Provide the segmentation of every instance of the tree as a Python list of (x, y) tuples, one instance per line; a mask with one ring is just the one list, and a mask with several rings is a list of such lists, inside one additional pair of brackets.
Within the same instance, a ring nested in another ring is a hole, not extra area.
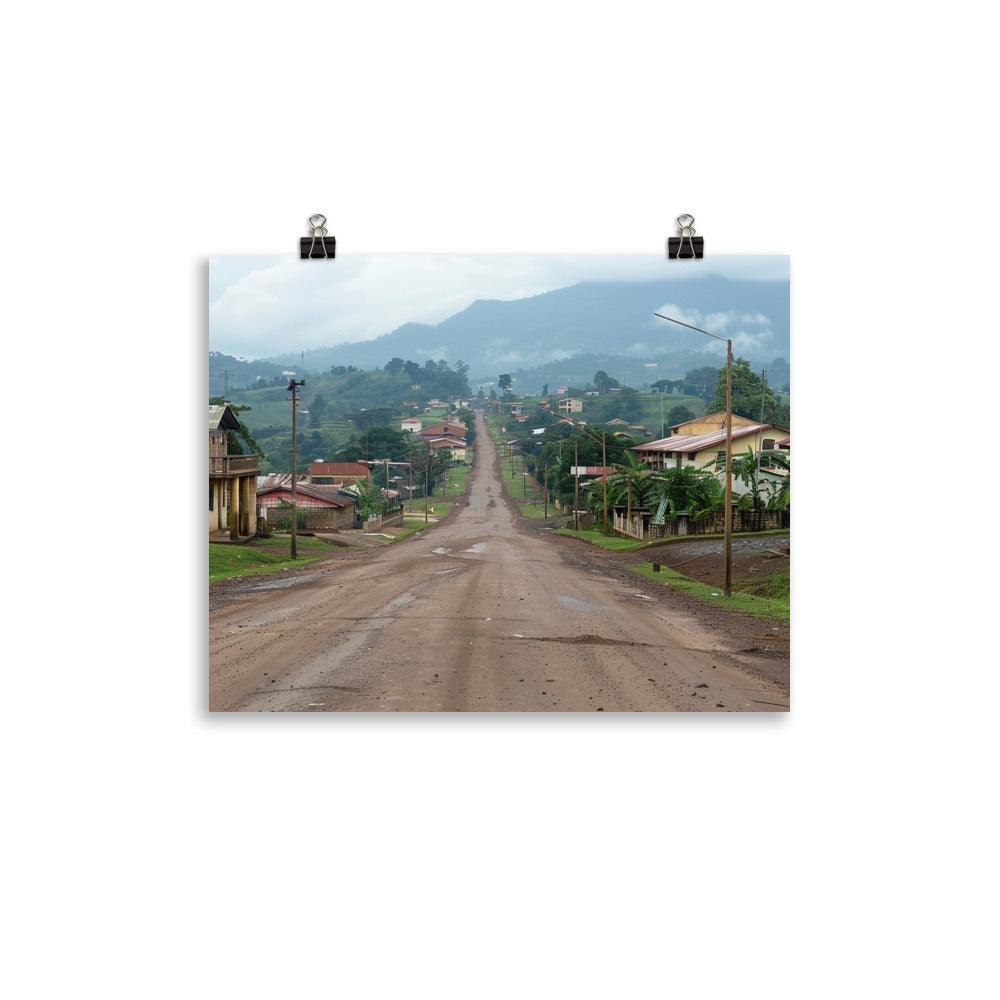
[[(733, 412), (748, 419), (760, 420), (763, 412), (763, 422), (788, 427), (788, 407), (780, 403), (773, 391), (750, 366), (749, 362), (742, 358), (736, 358), (733, 368)], [(724, 410), (726, 406), (726, 371), (724, 367), (718, 371), (712, 410), (717, 411)]]
[(387, 505), (386, 496), (382, 489), (369, 480), (361, 479), (353, 486), (352, 490), (357, 496), (358, 511), (364, 519), (384, 513)]
[(415, 383), (421, 374), (421, 368), (419, 364), (411, 360), (407, 360), (403, 366), (403, 371), (405, 372), (411, 383)]
[(598, 392), (605, 395), (612, 388), (620, 385), (619, 381), (609, 376), (607, 372), (603, 370), (598, 370), (593, 377), (593, 383)]
[(542, 391), (541, 392), (542, 396), (549, 396), (549, 383), (545, 383), (542, 387)]
[(316, 393), (312, 401), (309, 405), (310, 425), (315, 428), (319, 426), (324, 416), (326, 415), (327, 405), (325, 398), (321, 393)]
[[(733, 458), (733, 475), (749, 488), (739, 499), (738, 504), (742, 509), (762, 510), (766, 509), (782, 509), (788, 506), (789, 492), (787, 480), (779, 486), (772, 487), (761, 481), (758, 456), (749, 448), (747, 451)], [(789, 460), (787, 455), (777, 450), (760, 454), (761, 463), (766, 453), (766, 467), (789, 470)], [(777, 499), (777, 505), (772, 505)]]
[[(719, 369), (708, 366), (702, 366), (687, 373), (681, 382), (681, 388), (686, 394), (695, 396), (707, 402), (712, 399), (716, 392), (717, 381)], [(724, 378), (724, 367), (722, 370)]]
[(511, 390), (512, 380), (509, 373), (503, 373), (499, 375), (498, 383), (500, 388), (503, 392), (508, 392)]
[(678, 405), (671, 408), (667, 414), (666, 420), (668, 428), (684, 422), (694, 419), (696, 414), (687, 407), (682, 405)]
[(373, 427), (380, 426), (387, 426), (391, 421), (393, 414), (393, 410), (388, 407), (375, 407), (363, 410), (355, 414), (352, 419), (356, 427), (360, 430), (366, 430)]
[(395, 375), (401, 374), (404, 370), (404, 360), (394, 356), (384, 367), (385, 371), (390, 374)]

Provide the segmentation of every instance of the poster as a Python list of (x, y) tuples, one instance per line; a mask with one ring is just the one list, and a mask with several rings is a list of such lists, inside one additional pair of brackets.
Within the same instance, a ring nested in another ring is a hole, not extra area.
[(788, 710), (791, 475), (789, 281), (787, 256), (720, 256), (682, 262), (651, 255), (382, 255), (303, 261), (293, 257), (216, 257), (209, 266), (209, 683), (212, 712), (735, 712)]

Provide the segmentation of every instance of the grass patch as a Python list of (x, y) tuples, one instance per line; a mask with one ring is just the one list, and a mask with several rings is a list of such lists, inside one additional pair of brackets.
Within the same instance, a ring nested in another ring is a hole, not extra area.
[[(454, 502), (450, 501), (433, 500), (431, 497), (428, 505), (427, 512), (429, 515), (442, 518), (448, 514), (454, 506)], [(414, 518), (422, 518), (424, 514), (423, 500), (417, 500), (413, 502), (406, 504), (404, 508), (404, 515), (408, 515)]]
[(425, 523), (422, 519), (410, 518), (404, 518), (401, 526), (397, 527), (393, 526), (386, 533), (394, 535), (391, 540), (385, 540), (387, 544), (407, 538), (421, 531), (426, 527)]
[[(517, 506), (522, 516), (531, 519), (543, 519), (546, 517), (544, 504), (531, 502), (526, 503), (518, 501)], [(548, 515), (550, 518), (561, 514), (554, 505), (548, 504)]]
[(558, 528), (555, 533), (569, 537), (578, 538), (609, 550), (618, 551), (629, 551), (645, 547), (645, 543), (635, 539), (612, 535), (604, 535), (600, 530), (577, 530), (569, 528)]
[[(687, 577), (663, 565), (659, 574), (653, 571), (651, 563), (638, 563), (631, 567), (633, 571), (655, 583), (671, 587), (705, 602), (742, 612), (757, 618), (788, 622), (790, 617), (790, 604), (788, 590), (788, 570), (756, 580), (757, 585), (772, 578), (784, 577), (784, 595), (779, 597), (782, 585), (773, 581), (768, 586), (777, 596), (764, 596), (742, 590), (735, 590), (730, 598), (723, 597), (721, 587), (715, 587)], [(745, 586), (753, 586), (755, 581), (748, 581)]]
[(330, 553), (333, 547), (318, 539), (300, 536), (297, 540), (298, 559), (292, 560), (289, 556), (289, 539), (272, 537), (265, 539), (259, 539), (245, 545), (218, 543), (209, 543), (209, 584), (235, 577), (273, 572), (304, 565), (317, 560)]

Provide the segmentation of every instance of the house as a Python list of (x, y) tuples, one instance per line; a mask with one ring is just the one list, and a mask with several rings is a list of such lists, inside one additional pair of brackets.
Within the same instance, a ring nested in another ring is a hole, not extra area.
[(256, 455), (228, 455), (228, 432), (239, 429), (239, 421), (229, 404), (209, 405), (209, 534), (227, 531), (231, 540), (253, 536), (257, 532), (256, 507), (258, 460)]
[(401, 421), (400, 428), (401, 431), (419, 434), (422, 428), (422, 421), (418, 418), (406, 418)]
[(583, 400), (573, 397), (569, 397), (559, 400), (558, 408), (561, 413), (579, 413), (583, 411)]
[(472, 404), (470, 399), (466, 399), (460, 399), (462, 398), (453, 400), (452, 406), (457, 409), (470, 409)]
[(425, 439), (431, 449), (436, 451), (446, 449), (450, 451), (452, 458), (461, 461), (465, 460), (467, 453), (467, 445), (464, 438), (458, 438), (451, 436), (442, 436), (429, 439)]
[[(679, 434), (694, 435), (708, 433), (717, 430), (725, 430), (726, 422), (726, 414), (723, 410), (712, 413), (673, 425), (669, 429), (672, 434)], [(753, 425), (757, 422), (734, 413), (732, 418), (734, 431), (738, 427)]]
[[(356, 498), (343, 494), (335, 486), (318, 486), (306, 483), (296, 483), (295, 506), (308, 530), (333, 531), (353, 528), (355, 521)], [(284, 521), (290, 521), (290, 505), (292, 501), (291, 483), (276, 483), (263, 487), (258, 493), (261, 506), (265, 509), (268, 523), (279, 528), (284, 527)]]
[[(694, 427), (699, 433), (680, 433), (632, 447), (632, 451), (652, 469), (688, 466), (698, 469), (710, 463), (724, 461), (726, 442), (725, 416), (721, 428), (711, 425), (707, 431)], [(733, 425), (733, 453), (738, 454), (748, 450), (765, 453), (776, 450), (778, 441), (788, 436), (788, 430), (769, 424), (760, 424), (739, 417), (739, 424), (734, 414)], [(687, 430), (698, 421), (689, 421), (679, 426)]]
[(548, 399), (545, 399), (538, 401), (537, 406), (544, 410), (549, 410), (551, 405)]
[(421, 438), (428, 441), (440, 437), (450, 437), (460, 439), (463, 444), (465, 443), (467, 432), (465, 425), (460, 422), (442, 422), (425, 427), (419, 432)]
[(613, 475), (616, 471), (613, 466), (570, 466), (570, 475), (574, 477), (601, 477)]
[(545, 427), (541, 427), (532, 430), (532, 435), (537, 436), (543, 435), (546, 429)]
[(368, 466), (359, 462), (349, 462), (341, 463), (318, 461), (309, 463), (308, 472), (308, 483), (316, 485), (333, 485), (340, 486), (351, 485), (361, 480), (371, 480), (371, 472)]
[(517, 416), (523, 414), (524, 410), (523, 408), (523, 404), (511, 402), (510, 407), (510, 411), (512, 416)]

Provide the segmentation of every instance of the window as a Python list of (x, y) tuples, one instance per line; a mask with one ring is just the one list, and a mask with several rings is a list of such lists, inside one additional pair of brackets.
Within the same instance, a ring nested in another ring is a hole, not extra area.
[(695, 453), (689, 453), (687, 456), (688, 461), (691, 462), (695, 462), (697, 457)]
[(774, 450), (775, 444), (775, 440), (764, 438), (762, 444), (762, 450)]
[(209, 511), (214, 511), (214, 504), (215, 486), (214, 482), (210, 480), (209, 483)]

